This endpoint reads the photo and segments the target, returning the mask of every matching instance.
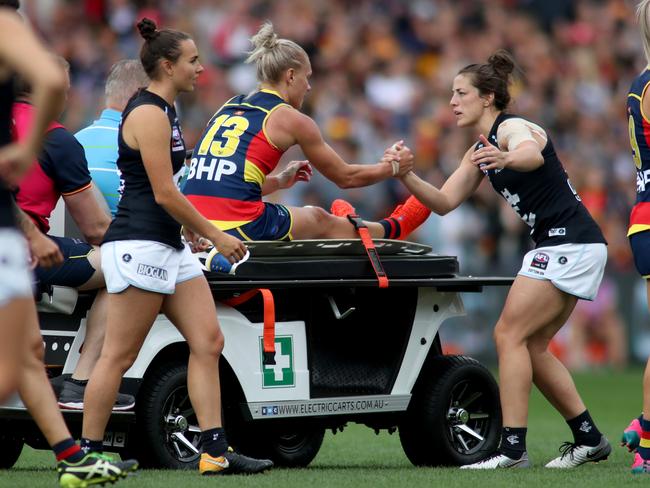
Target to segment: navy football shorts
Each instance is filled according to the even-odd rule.
[[[640,275],[646,279],[650,278],[650,231],[643,231],[631,235],[629,238],[636,268]]]
[[[245,241],[257,241],[261,240],[270,241],[285,241],[292,240],[291,233],[292,225],[293,221],[291,213],[288,208],[282,205],[265,202],[265,209],[262,215],[253,221],[236,228],[225,231],[227,233]]]
[[[62,237],[47,236],[58,245],[64,257],[64,261],[62,265],[46,269],[39,266],[34,270],[38,285],[53,285],[77,288],[86,283],[91,277],[95,271],[88,259],[89,254],[93,251],[93,246],[78,239]]]

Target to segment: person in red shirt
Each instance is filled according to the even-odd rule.
[[[64,381],[59,396],[59,406],[71,409],[83,409],[84,389],[92,370],[100,355],[105,330],[107,297],[103,274],[101,269],[99,245],[110,222],[110,217],[97,198],[88,168],[84,150],[73,134],[58,122],[52,122],[47,129],[43,147],[35,163],[19,184],[16,196],[17,206],[31,218],[40,232],[46,235],[50,230],[49,219],[59,199],[63,198],[66,207],[81,232],[83,239],[53,236],[48,236],[58,247],[64,258],[62,265],[47,268],[38,264],[35,269],[35,276],[39,287],[54,285],[71,287],[80,290],[98,290],[88,315],[83,349],[73,375]],[[18,141],[22,141],[32,126],[34,110],[30,84],[19,78],[16,84],[17,99],[13,106],[13,138]],[[127,410],[134,407],[135,401],[133,396],[120,394],[114,408],[118,410]],[[68,62],[61,58],[57,60],[65,68],[67,88],[69,88]]]

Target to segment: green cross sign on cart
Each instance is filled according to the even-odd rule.
[[[276,351],[275,356],[276,365],[264,365],[262,360],[263,356],[263,337],[259,338],[260,350],[260,362],[263,374],[263,388],[288,387],[295,387],[294,361],[293,356],[293,336],[275,336],[275,347]]]

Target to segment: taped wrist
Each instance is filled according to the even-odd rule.
[[[392,176],[394,177],[398,175],[399,174],[400,166],[398,161],[393,160],[391,161],[392,171]]]

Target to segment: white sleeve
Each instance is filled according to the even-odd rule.
[[[500,146],[512,152],[521,143],[527,141],[535,142],[539,144],[541,139],[544,146],[547,140],[547,135],[544,129],[538,125],[521,118],[511,118],[500,124],[497,130],[497,140]]]

